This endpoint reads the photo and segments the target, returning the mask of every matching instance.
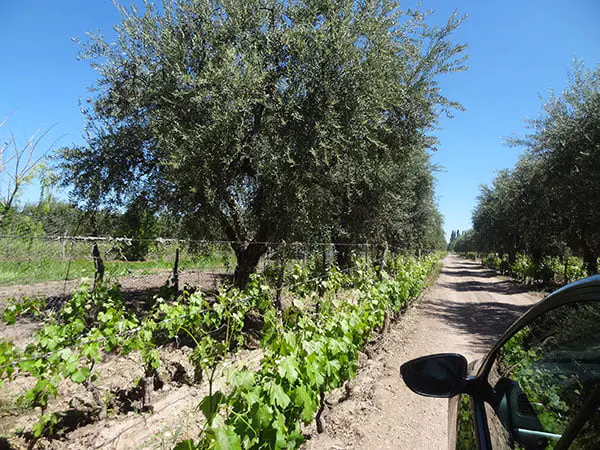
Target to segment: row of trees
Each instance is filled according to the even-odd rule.
[[[461,107],[443,96],[436,82],[438,75],[462,70],[464,46],[450,43],[448,37],[462,21],[454,14],[443,27],[432,27],[422,11],[402,11],[397,0],[362,1],[354,0],[212,0],[206,1],[176,0],[159,7],[147,4],[144,12],[121,10],[123,17],[114,44],[95,36],[84,47],[83,54],[99,71],[99,80],[85,113],[88,120],[86,145],[63,148],[60,154],[63,183],[73,188],[73,195],[86,209],[129,208],[139,205],[152,214],[168,213],[182,223],[187,236],[195,239],[216,237],[230,239],[237,258],[234,283],[242,287],[267,249],[266,241],[383,242],[410,249],[443,247],[442,219],[434,203],[432,166],[428,153],[436,144],[430,134],[439,113]],[[348,265],[352,256],[342,244],[337,249],[339,264]]]
[[[564,92],[559,95],[552,95],[545,105],[542,117],[531,122],[531,133],[523,139],[512,140],[512,144],[526,148],[514,169],[501,171],[490,186],[483,186],[473,216],[473,231],[463,236],[456,242],[468,250],[493,251],[509,255],[510,263],[514,262],[517,253],[525,253],[538,262],[545,256],[568,256],[574,254],[582,257],[588,274],[597,273],[600,248],[600,66],[592,72],[577,64]]]
[[[448,250],[451,251],[461,251],[460,249],[456,249],[457,242],[458,244],[459,242],[459,247],[463,239],[460,239],[469,231],[465,231],[461,232],[458,228],[457,230],[453,230],[451,231],[451,235],[448,244]]]

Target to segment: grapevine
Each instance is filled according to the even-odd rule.
[[[358,367],[358,354],[376,328],[381,328],[388,312],[396,313],[424,288],[424,279],[437,261],[437,257],[427,257],[420,261],[409,258],[397,258],[386,263],[387,271],[366,268],[347,273],[331,266],[325,278],[310,279],[310,270],[296,263],[287,274],[291,304],[281,315],[274,306],[274,291],[266,277],[255,276],[244,292],[230,288],[210,297],[198,292],[185,293],[173,300],[158,299],[152,309],[143,317],[129,312],[117,285],[106,283],[98,285],[95,290],[84,284],[55,312],[46,313],[41,303],[29,299],[21,304],[12,302],[2,315],[5,321],[13,325],[22,314],[45,314],[45,325],[33,336],[33,343],[21,350],[8,342],[0,342],[0,380],[11,380],[19,374],[28,374],[36,379],[36,384],[19,398],[21,405],[30,407],[39,406],[42,412],[31,431],[34,438],[53,434],[59,416],[48,409],[49,401],[58,394],[58,387],[64,378],[81,384],[92,394],[97,419],[107,417],[107,403],[96,386],[98,364],[107,353],[126,354],[139,351],[144,365],[144,377],[139,381],[143,391],[142,410],[152,410],[152,389],[161,364],[159,348],[169,342],[187,342],[194,348],[189,357],[194,370],[194,381],[209,383],[209,394],[199,405],[207,420],[205,430],[197,443],[184,443],[201,448],[272,448],[295,447],[303,441],[302,425],[318,418],[325,394],[354,376]],[[259,371],[241,369],[230,375],[228,392],[212,391],[217,367],[227,355],[245,345],[246,319],[253,310],[261,317],[260,340],[264,354]],[[336,293],[349,289],[356,301],[341,301]],[[313,309],[318,296],[318,313]]]

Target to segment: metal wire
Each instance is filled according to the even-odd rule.
[[[385,242],[328,242],[294,241],[289,242],[279,241],[260,241],[248,240],[244,241],[226,240],[205,240],[166,238],[159,237],[155,238],[135,238],[123,237],[101,236],[66,236],[62,235],[50,236],[4,235],[0,235],[0,239],[59,241],[90,242],[88,243],[105,242],[109,242],[124,243],[129,245],[135,242],[149,242],[166,245],[178,243],[189,244],[191,243],[208,245],[213,244],[254,244],[275,247],[282,245],[309,246],[351,247],[374,247],[386,245],[390,248],[407,251],[412,249],[391,245]]]

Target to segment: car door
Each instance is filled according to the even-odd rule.
[[[448,385],[443,397],[461,396],[450,400],[450,448],[539,449],[599,449],[600,443],[600,275],[572,284],[555,292],[531,309],[509,329],[483,361],[476,376],[468,377],[466,367],[453,370],[458,380],[452,380],[445,374]],[[428,390],[428,374],[415,373],[409,376],[411,367],[420,368],[409,362],[402,366],[403,377],[411,389],[425,395],[437,394]],[[458,355],[434,355],[420,359],[429,361],[426,367],[421,361],[421,368],[432,367]],[[442,391],[438,384],[437,393]]]
[[[492,396],[485,401],[485,426],[494,449],[544,449],[565,448],[600,449],[600,312],[600,302],[594,299],[564,303],[544,312],[526,323],[499,347],[494,356],[482,369],[481,375],[493,389]]]

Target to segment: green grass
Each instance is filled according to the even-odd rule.
[[[90,278],[94,277],[94,264],[90,259],[69,261],[50,259],[40,259],[28,261],[0,261],[0,286],[29,284],[46,281],[71,279]],[[105,261],[105,276],[118,277],[132,275],[145,275],[153,273],[156,269],[172,269],[173,260],[156,260],[143,261]],[[222,255],[210,255],[199,257],[185,257],[181,259],[179,265],[180,269],[224,269],[228,260],[230,265],[233,260]]]

